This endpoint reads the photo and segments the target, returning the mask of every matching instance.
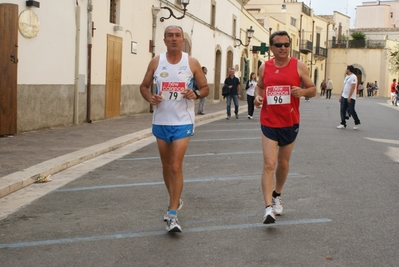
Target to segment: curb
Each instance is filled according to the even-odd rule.
[[[12,193],[22,188],[30,185],[34,183],[39,176],[47,176],[58,172],[103,154],[127,145],[152,135],[151,129],[147,129],[138,132],[120,137],[86,148],[37,164],[22,171],[16,172],[9,175],[5,176],[0,179],[0,198]]]
[[[23,188],[35,183],[36,179],[42,176],[48,176],[64,170],[78,164],[101,155],[148,137],[152,135],[151,127],[147,129],[138,132],[126,135],[95,145],[46,161],[30,167],[22,171],[19,171],[0,178],[0,198],[4,197]],[[215,119],[226,115],[226,111],[224,110],[196,117],[195,123],[203,123],[206,121]],[[246,105],[238,108],[240,113],[247,109]]]

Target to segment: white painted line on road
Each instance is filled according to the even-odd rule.
[[[143,186],[164,185],[164,181],[160,181],[156,182],[135,183],[129,184],[117,184],[98,186],[81,187],[73,188],[64,188],[56,190],[56,192],[72,192],[92,190],[110,189],[115,188],[138,187]],[[244,175],[238,174],[229,176],[213,177],[204,177],[188,179],[184,179],[184,183],[204,182],[223,181],[232,181],[245,180],[260,179],[261,173],[255,173],[257,174]],[[287,178],[304,178],[311,177],[308,175],[303,175],[295,173],[289,173]]]
[[[51,182],[47,183],[32,184],[4,197],[0,198],[0,220],[15,212],[31,203],[35,200],[79,178],[89,172],[104,165],[116,160],[117,159],[130,154],[137,150],[142,148],[156,141],[155,138],[151,136],[117,149],[71,167],[51,176],[52,180]]]
[[[96,236],[80,237],[38,241],[24,242],[13,243],[5,244],[0,244],[0,249],[6,249],[31,247],[51,245],[71,244],[73,243],[88,242],[108,240],[125,239],[130,238],[145,237],[158,236],[167,234],[167,231],[154,231],[152,232],[133,233],[119,234],[113,234]],[[231,225],[211,226],[203,227],[182,229],[184,233],[193,233],[213,231],[218,231],[240,229],[256,228],[265,227],[274,227],[294,225],[308,224],[315,223],[323,223],[332,222],[332,220],[327,218],[321,218],[317,219],[311,219],[288,221],[280,221],[273,224],[265,224],[259,223],[249,224]]]
[[[250,129],[246,128],[242,129],[238,129],[234,128],[234,130],[230,129],[226,129],[212,130],[203,130],[199,131],[199,130],[197,131],[201,133],[208,132],[213,132],[211,133],[218,132],[230,132],[235,131],[233,132],[246,131],[244,132],[253,131],[259,131],[260,134],[259,135],[261,134],[261,129],[259,124],[259,128],[254,128]],[[194,134],[197,132],[196,130]]]
[[[364,139],[367,139],[371,141],[385,143],[399,145],[399,141],[397,140],[387,139],[371,138],[367,137]]]
[[[195,140],[197,139],[191,139],[190,142],[201,142],[218,141],[230,141],[247,140],[260,140],[261,138],[261,136],[257,137],[249,138],[227,138],[211,139],[201,139]]]
[[[386,151],[385,153],[390,159],[395,162],[399,162],[399,148],[395,147],[390,147],[389,145],[387,153]],[[399,145],[399,141],[397,140],[387,139],[371,138],[367,138],[367,137],[365,138],[371,141],[383,143],[394,145]]]
[[[209,153],[197,154],[185,155],[185,159],[187,157],[195,157],[212,156],[231,155],[246,155],[257,154],[261,154],[264,152],[260,151],[253,151],[249,152],[234,152],[216,153]],[[133,158],[120,158],[116,160],[118,161],[132,161],[143,160],[160,159],[160,157],[158,156],[153,156],[155,157],[151,157]]]

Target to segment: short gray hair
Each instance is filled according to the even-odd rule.
[[[164,34],[164,38],[166,38],[166,31],[171,28],[179,28],[181,31],[183,37],[184,32],[183,34],[183,30],[182,27],[175,25],[169,25],[171,26],[167,26],[165,29]]]

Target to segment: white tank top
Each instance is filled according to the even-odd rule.
[[[195,120],[194,104],[194,100],[190,100],[183,98],[180,92],[188,88],[192,89],[194,78],[189,65],[187,53],[182,52],[182,57],[179,63],[175,64],[170,64],[166,58],[166,53],[161,53],[157,69],[154,74],[154,78],[156,86],[155,91],[158,94],[161,89],[162,91],[163,101],[159,104],[154,106],[153,119],[153,124],[158,125],[177,125],[194,124]]]

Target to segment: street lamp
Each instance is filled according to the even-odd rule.
[[[162,7],[160,8],[165,9],[169,11],[170,13],[168,17],[161,17],[160,20],[161,22],[165,22],[163,21],[166,20],[172,17],[179,20],[184,18],[187,10],[186,7],[189,3],[189,0],[181,0],[181,4],[183,5],[183,15],[180,17],[176,17],[173,12],[171,8],[167,7]]]
[[[254,31],[252,28],[252,27],[251,25],[249,29],[247,29],[247,34],[248,42],[245,46],[243,43],[240,39],[236,38],[235,41],[239,42],[233,47],[239,47],[237,46],[243,45],[244,47],[248,47],[251,39],[253,37]]]

